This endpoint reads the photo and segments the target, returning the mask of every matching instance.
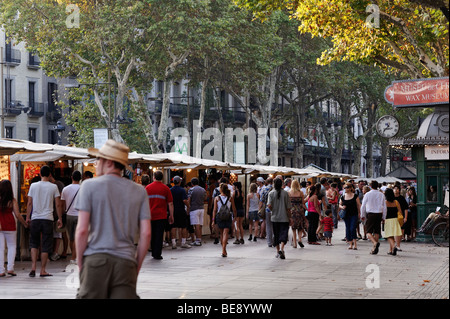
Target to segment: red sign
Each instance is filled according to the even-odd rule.
[[[400,81],[395,81],[385,89],[385,100],[395,107],[404,107],[421,106],[426,107],[431,105],[448,104],[449,102],[449,78],[435,78]]]

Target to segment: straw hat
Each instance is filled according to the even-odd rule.
[[[127,167],[128,165],[128,154],[130,150],[127,146],[111,139],[109,139],[100,149],[92,148],[88,149],[89,154],[98,157],[110,160],[117,162]]]

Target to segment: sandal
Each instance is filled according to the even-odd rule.
[[[11,276],[17,276],[17,274],[13,271],[11,272],[6,273]]]
[[[29,274],[29,277],[35,277],[36,273],[35,275],[35,270],[31,270]]]

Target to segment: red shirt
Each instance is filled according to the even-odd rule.
[[[151,216],[151,220],[156,220],[167,219],[168,215],[168,204],[174,201],[170,189],[166,185],[158,181],[156,181],[146,186],[146,190],[149,198],[150,212]]]
[[[0,208],[0,220],[1,230],[4,231],[16,231],[16,223],[15,219],[13,215],[12,208],[3,207],[5,208]]]
[[[325,217],[323,220],[324,227],[324,231],[332,231],[332,229],[334,225],[332,218],[328,217]]]

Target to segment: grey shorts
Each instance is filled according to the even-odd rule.
[[[77,225],[78,220],[78,216],[73,216],[67,215],[67,217],[66,228],[69,236],[69,240],[72,241],[76,240],[75,239],[75,233]]]

